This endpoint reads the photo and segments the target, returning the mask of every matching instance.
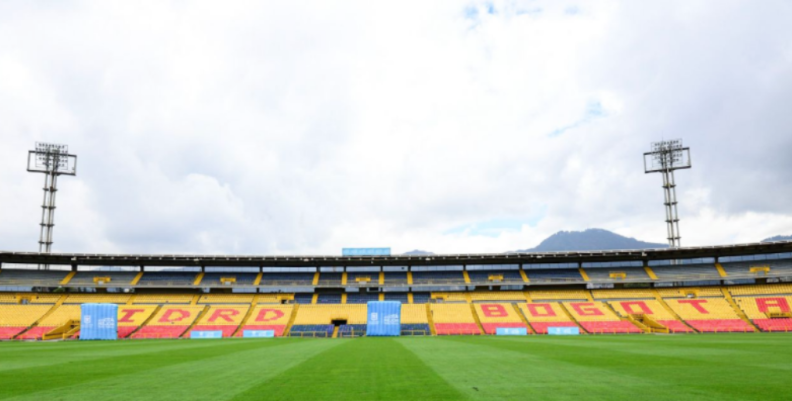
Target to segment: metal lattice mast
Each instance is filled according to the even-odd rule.
[[[683,147],[682,140],[670,140],[652,143],[652,151],[644,154],[644,159],[645,173],[649,173],[658,172],[662,174],[664,194],[664,203],[666,216],[667,230],[667,237],[670,247],[675,248],[681,247],[681,235],[679,227],[678,200],[677,202],[674,170],[691,168],[690,149]]]
[[[76,175],[76,156],[68,153],[68,146],[48,143],[36,143],[36,149],[28,152],[28,171],[44,173],[44,178],[41,227],[39,241],[39,253],[50,253],[53,241],[54,221],[54,214],[56,207],[57,183],[59,175]]]

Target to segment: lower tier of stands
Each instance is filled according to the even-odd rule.
[[[715,333],[722,332],[754,332],[754,329],[744,321],[740,319],[732,319],[722,320],[710,319],[708,320],[686,320],[687,323],[698,331],[701,332]]]
[[[778,319],[754,319],[753,322],[763,331],[773,332],[777,331],[782,332],[787,332],[792,331],[792,319],[788,318],[780,318]]]
[[[521,322],[501,322],[497,323],[481,323],[484,330],[485,334],[496,334],[498,328],[526,328],[529,333],[532,333],[525,324]]]
[[[173,326],[145,326],[133,334],[132,334],[131,338],[140,339],[148,339],[171,338],[179,338],[190,327],[186,325],[175,325]]]
[[[628,321],[588,321],[586,322],[580,322],[580,325],[588,332],[592,334],[637,334],[643,331]]]
[[[438,335],[480,335],[481,331],[476,323],[435,323],[435,330]]]
[[[296,325],[291,328],[289,336],[302,337],[331,337],[335,328],[335,326],[331,324],[327,325]]]

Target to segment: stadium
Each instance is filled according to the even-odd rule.
[[[0,400],[378,400],[789,400],[792,365],[792,144],[792,29],[792,7],[782,2],[468,0],[464,1],[138,2],[67,0],[56,2],[0,2]]]

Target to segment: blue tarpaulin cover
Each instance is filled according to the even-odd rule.
[[[395,301],[373,301],[367,303],[367,336],[399,336],[401,331],[401,302]]]
[[[80,340],[117,340],[118,308],[117,304],[105,304],[90,303],[81,305]]]

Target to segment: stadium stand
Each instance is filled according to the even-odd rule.
[[[520,273],[519,270],[468,270],[468,274],[471,284],[497,284],[516,283],[523,284],[524,282]]]
[[[252,303],[254,299],[255,294],[207,294],[201,296],[198,301],[198,304],[244,304],[248,305]]]
[[[401,307],[401,331],[402,335],[429,335],[431,332],[429,325],[426,307],[425,305],[418,305],[412,304],[408,305],[404,304]]]
[[[406,272],[384,272],[384,285],[405,285],[408,283],[407,274]]]
[[[723,293],[721,292],[719,287],[678,287],[676,288],[658,288],[657,291],[662,298],[688,298],[714,297],[719,298],[723,296]]]
[[[62,325],[70,320],[80,320],[81,309],[80,305],[63,305],[59,306],[56,306],[54,310],[40,320],[35,327],[33,327],[16,338],[23,339],[41,339],[43,335],[55,328]]]
[[[374,293],[360,292],[358,293],[347,293],[347,297],[346,304],[365,304],[371,301],[379,301],[379,293]]]
[[[677,319],[675,315],[669,310],[659,301],[652,299],[635,299],[631,300],[612,300],[607,302],[615,311],[619,315],[623,317],[634,316],[643,319],[647,317],[666,328],[673,333],[693,333],[692,329]],[[620,297],[614,297],[617,299],[625,299]],[[595,290],[595,299],[597,297]],[[650,321],[649,326],[652,326]]]
[[[431,297],[431,293],[415,292],[413,294],[412,292],[413,300],[412,304],[423,304],[428,303]]]
[[[462,271],[422,271],[420,272],[412,271],[413,284],[420,285],[429,285],[452,284],[464,284],[465,282]]]
[[[27,270],[19,269],[11,269],[3,268],[0,272],[0,286],[40,287],[58,287],[60,283],[70,272],[66,271]]]
[[[617,334],[624,333],[635,334],[640,333],[643,331],[629,321],[620,319],[608,306],[601,302],[596,301],[594,302],[566,302],[562,304],[572,316],[587,332],[594,334]]]
[[[136,285],[142,287],[148,286],[169,287],[179,287],[192,286],[198,273],[190,272],[145,272]]]
[[[311,304],[313,299],[314,294],[308,293],[298,293],[300,294],[295,294],[294,299],[295,302],[299,304]]]
[[[696,281],[719,280],[720,276],[714,265],[715,264],[699,264],[697,265],[680,265],[674,266],[670,265],[662,266],[651,266],[652,269],[660,281],[684,282],[685,281]]]
[[[323,286],[340,286],[342,282],[342,278],[343,274],[341,273],[328,273],[324,272],[320,273],[318,285]]]
[[[194,296],[189,294],[137,294],[132,302],[135,304],[190,304]]]
[[[17,297],[15,293],[0,293],[0,304],[18,304],[18,302]]]
[[[523,303],[519,304],[520,309],[523,314],[531,326],[537,334],[547,334],[549,327],[577,327],[577,324],[573,321],[570,318],[557,302],[549,302],[545,303]]]
[[[726,299],[712,297],[710,298],[686,299],[665,299],[665,301],[674,312],[689,325],[700,332],[754,332],[753,328],[740,318]]]
[[[341,304],[342,298],[342,294],[338,293],[319,293],[317,299],[317,303],[322,304]]]
[[[101,271],[82,271],[76,273],[69,282],[69,286],[74,287],[88,287],[101,285],[106,287],[125,286],[130,286],[137,273],[133,272]],[[103,285],[99,283],[103,281]]]
[[[131,338],[177,338],[181,336],[199,316],[204,310],[206,306],[163,306],[147,324],[131,335]]]
[[[733,296],[754,295],[760,295],[783,294],[792,295],[792,284],[779,283],[779,284],[749,285],[735,286],[729,287],[729,290]]]
[[[474,307],[486,335],[487,334],[495,334],[498,328],[525,328],[530,330],[517,313],[512,304],[506,303],[480,303],[474,305]]]
[[[210,307],[206,312],[202,314],[198,321],[185,336],[189,336],[192,331],[222,331],[222,337],[231,337],[242,322],[249,309],[249,306],[219,306],[215,305]]]
[[[431,311],[435,329],[438,335],[451,335],[482,334],[468,304],[431,304]]]
[[[219,287],[232,287],[253,286],[258,275],[257,273],[211,273],[205,273],[200,286]]]
[[[145,305],[147,306],[120,306],[118,314],[118,338],[126,338],[147,321],[157,309],[157,306]]]
[[[289,333],[290,336],[299,333],[300,336],[305,336],[315,331],[314,336],[331,336],[336,325],[334,322],[338,322],[338,326],[346,324],[356,325],[361,324],[365,325],[367,321],[367,306],[362,304],[344,305],[301,305],[298,310],[294,323]]]
[[[643,281],[651,281],[651,279],[643,268],[629,267],[616,267],[612,268],[586,268],[585,270],[591,282],[596,282]]]
[[[407,293],[395,292],[385,292],[384,295],[384,300],[389,301],[398,301],[402,303],[402,304],[406,304],[409,302],[409,298]]]
[[[792,305],[792,296],[765,296],[755,297],[745,296],[734,298],[738,305],[760,330],[765,331],[776,331],[787,332],[792,331],[792,311],[789,306]]]
[[[535,284],[566,283],[584,283],[583,277],[577,269],[538,269],[534,270],[530,269],[526,269],[525,272],[530,282]]]
[[[45,305],[0,305],[0,340],[6,340],[14,337],[32,325],[51,309],[53,306]]]
[[[270,273],[264,272],[259,286],[311,286],[313,282],[314,273]]]
[[[592,295],[595,300],[608,299],[606,300],[615,299],[654,299],[655,297],[651,289],[600,289],[600,290],[591,290]]]
[[[338,337],[358,337],[366,335],[367,325],[363,324],[347,324],[339,326]]]
[[[63,304],[72,304],[95,303],[103,303],[126,304],[132,296],[128,294],[84,294],[72,294],[68,295]]]
[[[524,293],[520,291],[474,291],[469,293],[470,297],[473,302],[500,301],[508,301],[525,302],[526,298]]]
[[[277,337],[283,336],[285,330],[292,315],[294,306],[289,305],[262,305],[254,307],[246,323],[238,331],[236,336],[242,337],[244,330],[273,330]]]
[[[527,292],[532,300],[565,300],[569,301],[576,300],[589,300],[586,290],[532,290]]]
[[[369,284],[379,284],[379,272],[352,272],[347,274],[347,280],[346,284],[349,286]]]
[[[57,294],[47,293],[22,293],[18,295],[20,299],[21,303],[40,304],[54,304],[58,302],[62,295]]]

